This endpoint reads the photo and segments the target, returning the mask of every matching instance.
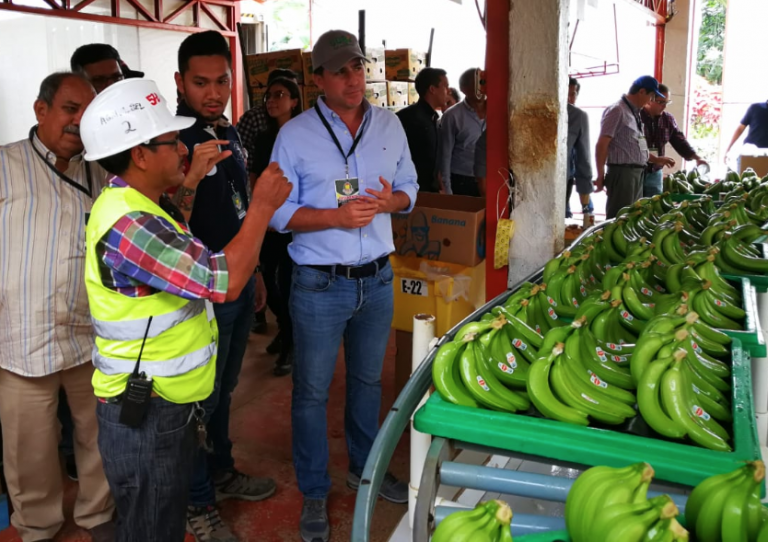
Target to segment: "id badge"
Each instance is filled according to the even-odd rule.
[[[243,221],[246,215],[246,211],[241,197],[238,192],[234,192],[232,196],[233,203],[237,212],[238,218]]]
[[[348,203],[358,198],[359,196],[359,178],[346,178],[344,179],[338,179],[334,181],[336,201],[339,208]]]
[[[642,136],[638,136],[638,142],[641,152],[648,152],[648,150],[647,141],[645,137],[641,135]]]

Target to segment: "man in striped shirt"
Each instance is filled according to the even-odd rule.
[[[75,426],[75,447],[79,484],[74,511],[75,523],[91,532],[92,541],[114,541],[113,504],[98,449],[91,358],[94,341],[84,282],[85,228],[93,200],[106,181],[106,172],[96,164],[86,165],[82,158],[83,147],[79,134],[80,117],[95,95],[92,85],[80,74],[56,73],[43,80],[34,108],[38,123],[26,139],[0,148],[0,419],[2,423],[4,471],[14,512],[11,520],[23,542],[51,541],[64,523],[62,479],[57,450],[60,431],[56,415],[60,387],[65,389]]]
[[[639,112],[656,96],[665,97],[658,91],[658,81],[650,76],[642,76],[634,81],[628,93],[604,111],[601,123],[601,131],[596,147],[596,161],[597,173],[596,188],[598,192],[605,188],[607,192],[606,215],[608,219],[614,218],[621,208],[632,204],[642,197],[644,171],[648,163],[663,166],[674,164],[674,159],[650,155]]]

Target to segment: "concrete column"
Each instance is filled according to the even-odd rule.
[[[510,0],[510,76],[509,101],[510,163],[516,179],[515,209],[513,213],[517,228],[510,247],[509,283],[513,284],[539,268],[563,248],[565,206],[567,123],[567,31],[569,0]]]
[[[689,77],[691,66],[689,60],[691,59],[690,48],[696,46],[697,39],[692,39],[691,32],[693,28],[693,10],[695,2],[691,0],[675,0],[677,14],[666,24],[666,41],[664,58],[662,82],[670,87],[672,103],[667,109],[675,118],[681,130],[687,134],[687,100],[691,83]],[[677,162],[676,167],[668,171],[674,171],[680,169],[682,165],[682,159],[669,144],[666,149],[666,154],[674,158]],[[695,54],[693,59],[695,63]]]

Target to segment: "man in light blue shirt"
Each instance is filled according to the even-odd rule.
[[[346,405],[345,428],[349,457],[348,486],[356,490],[377,430],[381,396],[381,372],[393,314],[393,272],[387,257],[394,250],[390,214],[412,210],[418,191],[417,177],[402,124],[394,114],[365,102],[365,58],[354,35],[342,31],[329,31],[319,38],[312,52],[315,84],[326,94],[315,106],[284,125],[278,135],[272,155],[294,187],[289,199],[275,214],[270,225],[280,231],[293,231],[289,253],[295,264],[290,309],[294,327],[295,355],[293,377],[292,420],[293,458],[298,484],[304,498],[300,524],[301,537],[305,542],[328,541],[330,534],[326,503],[331,484],[329,476],[326,405],[342,338],[346,361]],[[380,495],[393,502],[407,503],[407,485],[387,473]]]
[[[477,67],[466,71],[462,74],[459,81],[461,90],[465,95],[464,100],[447,110],[440,120],[438,151],[438,170],[441,187],[444,193],[479,197],[485,195],[485,187],[478,182],[474,172],[476,143],[485,129],[485,101],[476,96],[475,81]]]

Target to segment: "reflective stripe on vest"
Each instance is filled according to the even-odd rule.
[[[216,343],[212,341],[209,345],[183,356],[167,360],[147,362],[141,361],[139,369],[149,377],[171,377],[187,373],[202,366],[206,365],[216,352]],[[136,364],[135,360],[128,360],[112,358],[101,355],[96,347],[93,353],[93,364],[100,371],[106,375],[131,374]]]
[[[97,336],[103,339],[119,341],[141,340],[147,332],[148,318],[119,321],[112,321],[98,320],[92,316],[92,322]],[[157,316],[153,316],[147,338],[154,338],[173,327],[193,318],[206,310],[205,300],[193,300],[178,310]]]

